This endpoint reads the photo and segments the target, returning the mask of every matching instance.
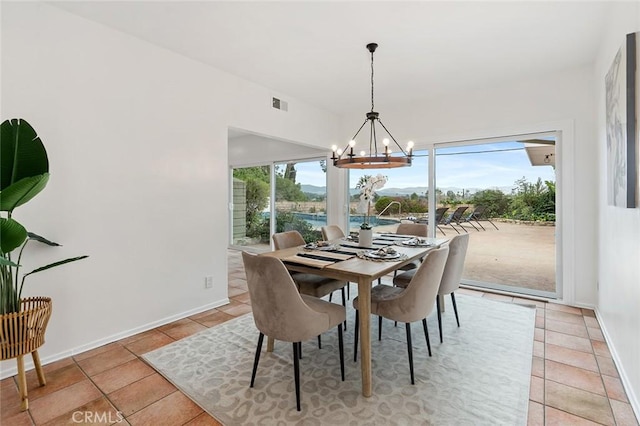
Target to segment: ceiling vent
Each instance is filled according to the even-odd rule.
[[[288,111],[288,104],[287,102],[282,100],[275,97],[272,97],[272,107],[276,109],[284,111]]]

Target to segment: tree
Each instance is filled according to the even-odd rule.
[[[476,206],[480,206],[481,205],[486,207],[486,214],[490,217],[495,217],[504,216],[509,209],[510,198],[501,191],[499,190],[489,189],[477,192],[471,197],[471,203]]]

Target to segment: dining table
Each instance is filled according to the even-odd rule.
[[[310,244],[262,253],[261,256],[271,256],[280,259],[289,271],[308,273],[319,275],[343,281],[356,283],[358,290],[358,307],[360,311],[359,332],[360,330],[362,395],[369,398],[372,394],[371,321],[371,291],[373,282],[405,265],[422,258],[430,251],[439,247],[449,240],[445,238],[416,238],[415,236],[384,233],[374,235],[371,247],[359,247],[357,240],[350,236],[317,244]]]

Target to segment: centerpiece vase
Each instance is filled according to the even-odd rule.
[[[359,234],[359,241],[358,245],[362,247],[366,247],[370,248],[372,245],[372,241],[373,231],[370,227],[369,229],[360,229]]]

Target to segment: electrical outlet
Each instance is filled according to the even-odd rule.
[[[205,279],[205,289],[208,289],[213,287],[213,277],[211,276],[206,276]]]

